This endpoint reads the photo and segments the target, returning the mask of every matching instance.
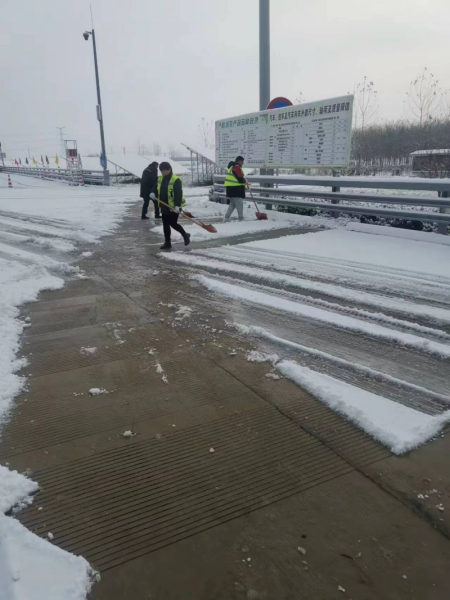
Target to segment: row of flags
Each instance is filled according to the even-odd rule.
[[[42,154],[40,161],[44,167],[50,165],[49,157],[46,154],[45,158],[45,162]],[[24,164],[29,165],[31,162],[35,167],[39,164],[34,157],[30,159],[30,163],[28,159],[29,158],[25,158],[25,162]],[[71,159],[73,164],[76,160],[79,166],[82,167],[82,163],[80,154],[75,160],[73,156]],[[15,166],[23,166],[21,159],[14,159]],[[57,153],[54,159],[55,164],[59,167],[59,162],[60,164],[59,158]]]
[[[47,155],[45,157],[45,162],[43,157],[41,154],[41,158],[40,162],[41,162],[44,167],[46,162],[46,166],[50,166],[50,162]],[[23,164],[20,158],[18,159],[14,159],[14,162],[16,166],[22,165]],[[37,160],[33,157],[34,158],[30,158],[30,162],[35,166],[39,165]],[[57,154],[56,153],[54,161],[56,165],[59,167],[59,158]],[[26,159],[25,157],[25,164],[30,164],[27,157]]]

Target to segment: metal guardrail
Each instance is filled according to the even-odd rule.
[[[438,223],[438,233],[447,234],[448,224],[450,224],[450,179],[435,181],[424,181],[389,178],[365,178],[284,176],[278,177],[261,175],[247,177],[248,183],[260,183],[267,187],[252,187],[252,191],[259,200],[265,202],[267,209],[271,209],[273,204],[329,211],[336,217],[338,213],[361,214]],[[340,193],[341,187],[379,189],[411,190],[420,191],[433,191],[440,195],[433,198],[420,196],[402,195],[395,196],[379,194],[351,193]],[[369,202],[377,204],[404,205],[428,207],[439,207],[439,213],[424,211],[409,211],[377,207],[369,207],[339,204],[341,200],[359,203]],[[223,182],[225,177],[217,174],[214,178],[214,192],[220,198],[225,198]],[[331,187],[333,191],[292,190],[284,186],[298,186]],[[302,199],[305,198],[331,200],[331,203],[313,202]]]
[[[95,171],[79,169],[78,170],[38,167],[27,168],[21,167],[0,167],[0,172],[13,173],[36,178],[51,180],[63,181],[72,185],[79,185],[79,180],[81,175],[84,184],[93,185],[103,185],[103,171]]]

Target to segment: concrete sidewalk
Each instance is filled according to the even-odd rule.
[[[16,409],[0,440],[0,459],[20,471],[30,468],[41,487],[33,505],[17,517],[38,535],[54,534],[54,544],[83,556],[102,572],[102,580],[92,595],[99,600],[313,599],[448,599],[450,464],[448,435],[403,458],[393,457],[384,448],[287,380],[274,382],[266,379],[267,365],[246,362],[245,351],[251,347],[223,324],[228,309],[188,278],[186,270],[157,260],[158,239],[148,232],[149,222],[140,222],[138,205],[115,237],[105,238],[93,257],[81,263],[90,279],[70,281],[63,290],[41,294],[40,302],[28,305],[23,312],[32,319],[23,346],[30,363],[25,372],[30,375],[29,391],[18,398]],[[436,511],[437,496],[420,503],[416,495],[436,488],[447,511]],[[195,316],[187,320],[176,314],[180,305],[195,305]],[[97,396],[88,394],[93,387],[105,391]],[[128,429],[137,435],[126,439],[122,434]]]

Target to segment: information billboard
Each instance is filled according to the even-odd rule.
[[[224,168],[239,155],[245,157],[245,167],[276,168],[327,167],[341,167],[349,164],[353,107],[353,95],[340,97],[271,110],[267,110],[216,121],[215,133],[216,163]]]

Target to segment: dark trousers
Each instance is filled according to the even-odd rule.
[[[142,216],[146,216],[147,215],[150,198],[151,197],[147,196],[143,198]],[[159,204],[157,200],[153,200],[154,207],[155,211],[155,217],[159,217]]]
[[[163,214],[162,216],[164,235],[166,243],[171,241],[171,228],[172,228],[181,234],[184,239],[186,233],[182,226],[178,224],[178,219],[179,215],[173,212],[168,213],[170,214]]]

